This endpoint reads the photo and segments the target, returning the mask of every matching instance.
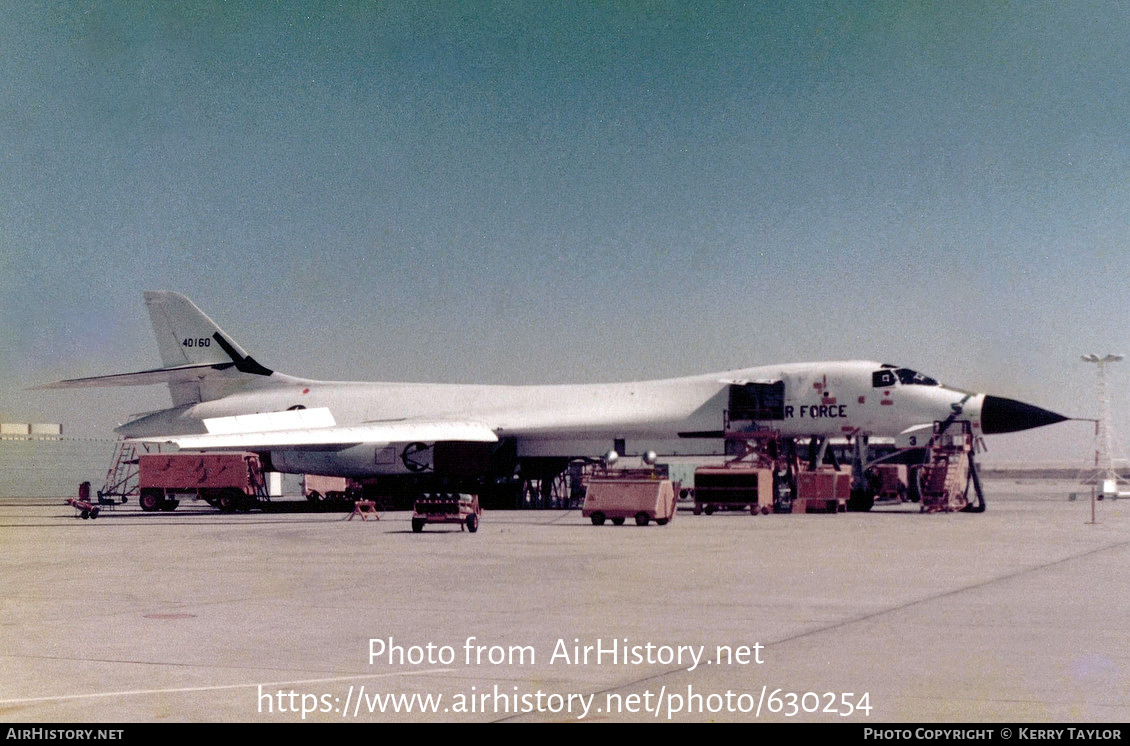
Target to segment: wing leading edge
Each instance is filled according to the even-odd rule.
[[[482,442],[498,442],[498,436],[492,429],[481,423],[469,422],[404,420],[393,422],[371,423],[352,426],[334,426],[225,432],[223,426],[206,434],[148,437],[136,439],[145,442],[171,443],[184,450],[251,450],[273,448],[283,448],[299,450],[306,448],[346,447],[361,444],[385,444],[405,442],[465,441]]]

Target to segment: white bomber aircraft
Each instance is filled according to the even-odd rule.
[[[936,421],[968,420],[974,435],[1012,432],[1064,421],[1064,416],[1014,400],[951,388],[911,369],[866,361],[791,363],[670,379],[617,383],[562,385],[487,385],[338,382],[300,379],[263,367],[185,296],[169,291],[144,293],[163,365],[153,370],[62,381],[38,388],[168,384],[174,407],[137,417],[116,429],[127,439],[171,443],[188,450],[239,450],[265,453],[273,470],[364,478],[379,475],[433,473],[465,476],[519,466],[526,476],[558,474],[570,458],[600,458],[608,453],[719,454],[728,433],[773,430],[785,438],[826,438],[836,436],[892,436],[900,447],[925,446]]]

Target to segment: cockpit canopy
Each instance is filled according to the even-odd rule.
[[[894,386],[896,382],[905,385],[941,386],[941,384],[936,380],[911,369],[884,363],[881,370],[875,371],[872,375],[872,386],[876,388]]]

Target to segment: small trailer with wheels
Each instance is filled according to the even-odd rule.
[[[84,519],[96,519],[100,512],[100,507],[92,504],[90,500],[90,482],[82,482],[80,485],[78,498],[69,498],[64,502],[74,507],[76,511],[75,516]]]
[[[482,512],[477,495],[440,493],[442,494],[425,495],[415,501],[412,523],[412,530],[417,533],[421,532],[426,524],[457,523],[471,533],[476,532],[481,518]]]
[[[736,461],[720,466],[703,466],[695,470],[694,514],[698,515],[704,512],[709,515],[719,510],[747,510],[753,515],[766,514],[774,510],[774,471],[769,468],[754,466]]]
[[[75,508],[75,516],[84,519],[97,519],[101,508],[91,503],[90,498],[90,482],[82,482],[80,485],[78,498],[68,498],[65,502]]]
[[[360,495],[361,489],[345,477],[329,476],[306,474],[303,478],[303,494],[310,503],[351,503]]]
[[[608,475],[589,479],[582,514],[598,526],[609,520],[615,525],[622,525],[628,517],[634,519],[637,525],[645,526],[652,521],[661,526],[667,524],[676,514],[677,493],[671,480],[645,477]]]
[[[184,499],[201,499],[224,512],[250,510],[260,498],[266,498],[266,489],[259,457],[255,453],[201,453],[141,454],[138,460],[139,502],[143,511],[173,511]]]
[[[798,472],[796,476],[796,497],[792,504],[791,513],[835,513],[846,511],[851,494],[852,475],[850,469],[838,470],[834,468],[821,467],[815,470]]]

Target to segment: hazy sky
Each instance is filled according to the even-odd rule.
[[[1069,415],[1098,416],[1094,367],[1078,361],[1081,353],[1129,352],[1130,168],[1130,5],[1112,2],[671,3],[445,2],[421,3],[5,3],[0,23],[0,420],[61,421],[72,434],[104,435],[129,413],[168,406],[165,387],[26,393],[24,387],[62,378],[135,370],[160,364],[140,293],[164,288],[186,293],[263,364],[288,373],[318,378],[526,383],[652,378],[787,361],[860,357],[909,365],[956,386],[1022,399]],[[1046,429],[1039,442],[1082,454],[1091,449],[1090,426],[1074,423]],[[1130,371],[1113,367],[1110,379],[1118,428],[1127,428]]]

